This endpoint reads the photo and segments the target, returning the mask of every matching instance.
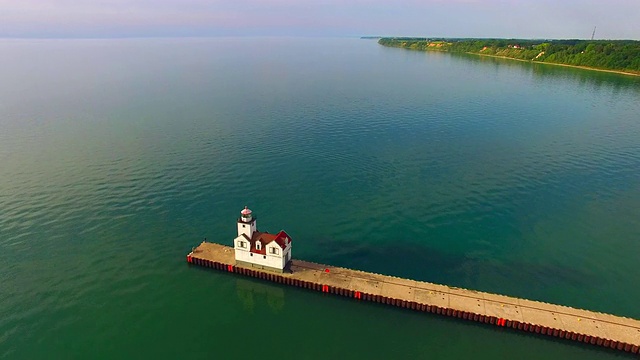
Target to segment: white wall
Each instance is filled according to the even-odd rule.
[[[256,222],[255,220],[249,224],[241,222],[237,222],[238,234],[239,237],[242,233],[246,234],[250,239],[257,227]]]
[[[234,240],[235,258],[237,260],[280,269],[284,268],[286,264],[286,254],[291,252],[291,241],[289,244],[283,251],[275,242],[273,242],[264,247],[267,254],[263,255],[255,253],[251,253],[249,248],[250,244],[243,236],[239,236]],[[275,246],[279,251],[279,255],[270,254],[270,248]],[[245,241],[247,248],[241,248],[237,245],[239,241]]]
[[[235,252],[235,256],[236,260],[242,261],[275,268],[280,269],[284,269],[284,262],[281,256],[267,254],[263,255],[242,250],[236,248]]]

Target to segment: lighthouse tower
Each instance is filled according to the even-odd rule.
[[[252,215],[252,211],[246,206],[241,212],[241,216],[237,219],[238,236],[246,235],[247,238],[251,239],[255,231],[257,231],[256,223],[256,219]]]
[[[237,221],[237,226],[238,234],[234,241],[234,248],[236,264],[248,267],[258,268],[282,273],[288,268],[291,261],[291,255],[292,241],[290,236],[283,230],[275,234],[257,231],[256,223],[256,219],[253,215],[251,210],[246,207],[241,212],[240,216]]]

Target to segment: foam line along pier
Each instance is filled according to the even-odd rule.
[[[234,254],[234,248],[214,243],[204,242],[187,255],[187,262],[191,264],[320,292],[353,298],[360,301],[368,301],[467,320],[520,331],[556,337],[637,354],[640,347],[640,321],[628,318],[557,305],[453,287],[349,269],[318,264],[294,259],[290,260],[287,271],[280,273],[246,264],[237,264]]]

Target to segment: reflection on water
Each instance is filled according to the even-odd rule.
[[[238,278],[236,282],[236,293],[238,298],[244,306],[242,307],[250,313],[254,313],[256,310],[261,311],[266,307],[271,313],[276,314],[281,313],[285,305],[285,296],[282,286],[271,285],[254,280]]]
[[[513,70],[518,70],[523,73],[527,73],[546,81],[563,82],[567,81],[574,82],[583,86],[587,85],[596,89],[603,87],[609,87],[618,91],[631,91],[640,92],[640,76],[636,76],[620,74],[562,66],[537,62],[530,62],[507,59],[488,56],[484,56],[469,54],[433,52],[438,55],[431,55],[430,51],[429,56],[436,56],[449,55],[453,58],[467,62],[486,65],[491,65],[495,67],[506,67]]]

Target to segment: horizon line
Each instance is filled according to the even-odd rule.
[[[490,40],[569,40],[594,41],[640,41],[640,39],[624,38],[595,39],[585,38],[554,38],[542,37],[538,38],[514,37],[453,37],[449,36],[399,35],[301,35],[258,35],[254,34],[246,35],[177,35],[119,35],[97,36],[0,36],[0,40],[93,40],[126,39],[178,39],[182,38],[186,39],[191,38],[197,39],[208,38],[367,38],[371,39],[378,38],[435,39],[467,39]]]

